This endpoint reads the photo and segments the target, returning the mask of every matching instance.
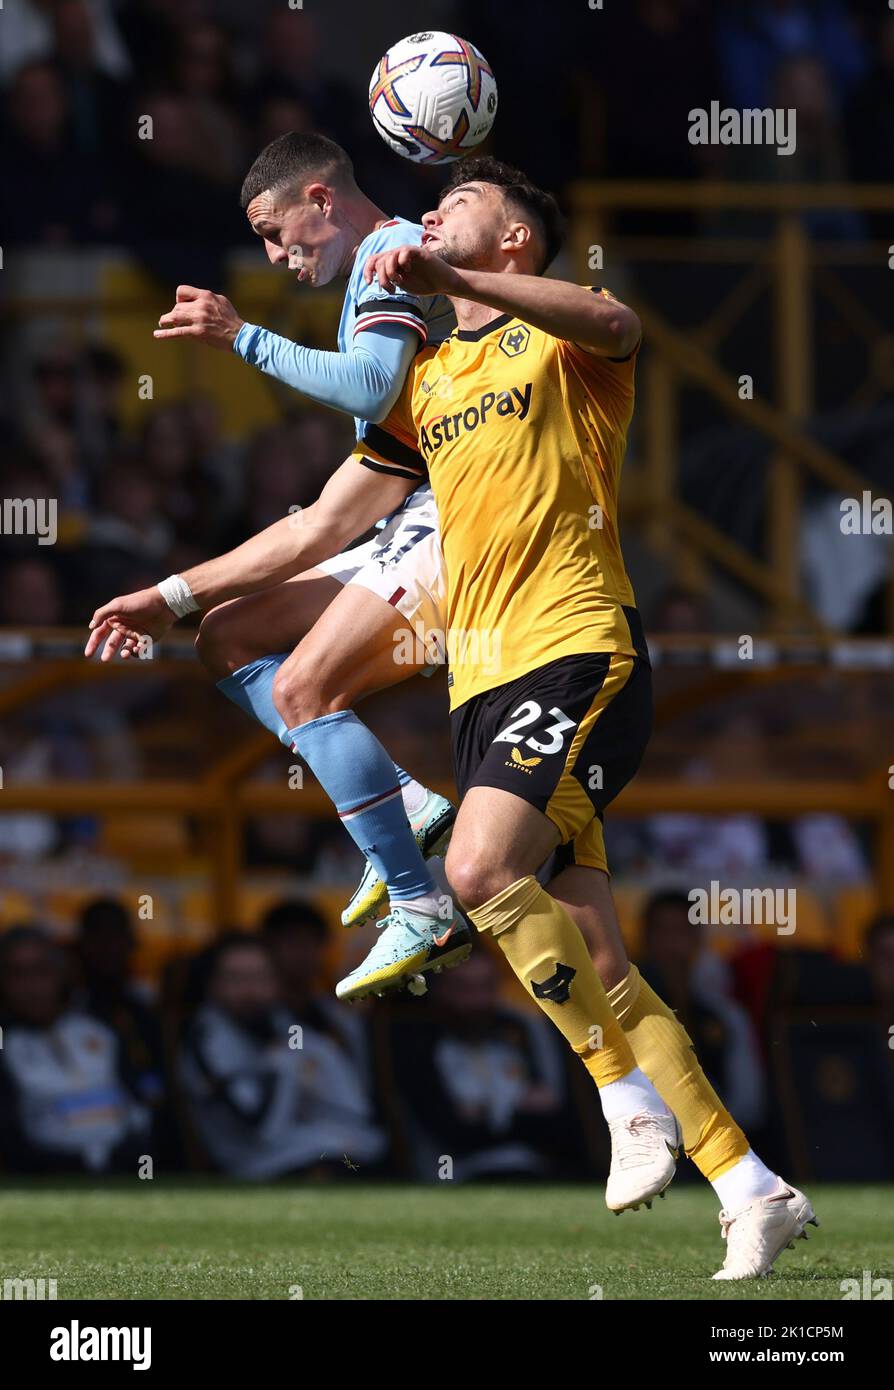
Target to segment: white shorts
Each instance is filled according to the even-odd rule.
[[[414,640],[417,658],[432,668],[445,662],[446,604],[446,575],[440,541],[439,518],[431,488],[424,487],[416,490],[371,540],[342,552],[315,567],[344,584],[358,584],[383,598],[405,617]]]

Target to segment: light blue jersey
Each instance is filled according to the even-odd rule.
[[[380,287],[376,277],[370,284],[364,280],[364,269],[369,257],[400,246],[422,244],[423,226],[401,218],[394,218],[376,229],[360,244],[348,282],[338,332],[338,342],[342,353],[350,353],[358,337],[368,337],[368,330],[391,325],[407,326],[420,335],[420,346],[440,344],[457,326],[453,308],[446,296],[415,296],[401,289],[386,293]],[[375,466],[401,474],[405,473],[400,446],[379,427],[355,415],[356,438],[371,440],[389,459],[389,464]],[[427,506],[432,502],[430,486],[426,483],[408,497],[401,510]],[[390,516],[376,523],[379,530],[387,525]]]
[[[401,246],[422,244],[423,226],[401,218],[394,218],[377,228],[360,244],[348,282],[338,332],[338,345],[342,352],[350,354],[357,336],[376,326],[394,324],[409,327],[419,334],[422,345],[437,345],[446,338],[456,325],[452,306],[445,296],[415,296],[403,291],[383,292],[375,278],[369,285],[364,279],[364,269],[369,257]],[[368,422],[355,416],[356,434],[360,438]]]
[[[455,328],[453,308],[446,296],[414,296],[400,290],[386,295],[375,280],[368,285],[362,277],[369,255],[408,244],[421,244],[422,226],[399,218],[388,221],[367,236],[360,245],[349,277],[338,333],[338,352],[329,352],[303,346],[256,324],[244,323],[233,344],[234,352],[267,374],[305,394],[310,399],[354,415],[357,438],[368,437],[368,431],[385,418],[400,393],[414,355],[425,343],[438,344]]]

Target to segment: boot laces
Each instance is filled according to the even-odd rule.
[[[628,1141],[619,1155],[618,1160],[619,1166],[623,1169],[641,1166],[651,1161],[654,1156],[654,1146],[656,1137],[663,1138],[663,1134],[658,1123],[657,1117],[649,1114],[626,1117],[618,1123],[618,1127],[623,1129],[628,1137]]]

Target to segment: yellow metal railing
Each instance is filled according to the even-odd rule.
[[[124,812],[192,816],[202,831],[202,843],[215,846],[210,873],[211,896],[219,921],[238,920],[242,887],[246,823],[254,816],[269,812],[323,819],[336,815],[320,785],[309,778],[297,798],[285,781],[251,780],[253,774],[270,756],[274,746],[269,733],[255,730],[227,749],[201,776],[131,782],[80,781],[25,784],[6,779],[2,792],[2,811],[34,811],[57,816],[90,815],[110,817]],[[894,912],[894,794],[889,785],[889,766],[894,760],[894,750],[879,748],[879,765],[860,777],[749,779],[746,768],[741,779],[705,784],[641,773],[612,805],[612,816],[642,818],[665,812],[717,815],[750,813],[767,818],[785,818],[823,811],[865,823],[872,828],[874,874],[881,906]],[[134,679],[151,667],[152,675],[207,680],[206,672],[183,652],[191,642],[186,634],[167,638],[162,650],[179,651],[179,656],[156,655],[150,662],[101,663],[50,658],[34,662],[0,691],[0,719],[42,697],[78,684]],[[706,668],[700,682],[670,693],[657,701],[656,722],[659,732],[682,713],[713,708],[721,695],[790,678],[794,670],[824,670],[802,643],[782,639],[787,660],[772,667]],[[660,644],[665,653],[684,652],[695,645],[709,651],[720,639],[662,638]],[[76,650],[83,634],[61,631],[41,634]],[[434,785],[445,796],[455,795],[446,776]],[[851,650],[872,649],[878,644],[853,642]],[[821,651],[839,639],[818,639]],[[854,671],[852,663],[838,668],[841,675]]]
[[[870,482],[808,436],[803,426],[815,406],[814,291],[820,287],[870,350],[871,378],[859,392],[860,405],[884,397],[894,385],[894,335],[830,273],[829,266],[861,264],[887,271],[888,247],[880,243],[812,242],[801,215],[810,210],[843,208],[894,213],[894,188],[888,185],[605,181],[575,183],[570,190],[574,273],[589,265],[593,246],[611,246],[611,263],[720,261],[743,267],[741,277],[705,322],[682,333],[671,326],[647,303],[637,302],[650,351],[640,392],[646,415],[645,482],[634,507],[653,546],[674,563],[680,580],[704,584],[710,566],[717,566],[765,602],[769,621],[775,630],[821,630],[822,624],[803,593],[797,540],[804,483],[811,478],[843,495],[859,497]],[[768,471],[766,558],[754,557],[680,501],[675,465],[680,454],[679,393],[686,383],[696,385],[732,415],[764,435],[773,447]],[[776,379],[776,401],[740,398],[736,379],[718,366],[712,354],[766,287],[772,293]],[[727,211],[770,214],[773,224],[769,237],[726,236],[672,237],[628,236],[612,231],[615,214],[634,209],[662,212],[687,211],[706,217]],[[887,609],[888,629],[894,633],[894,549]]]

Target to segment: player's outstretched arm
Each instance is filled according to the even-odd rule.
[[[384,419],[396,399],[421,340],[416,329],[385,322],[360,332],[348,353],[309,348],[260,326],[244,322],[226,297],[193,286],[178,286],[175,306],[160,318],[154,337],[161,340],[189,337],[222,350],[233,351],[246,362],[319,403],[375,423]]]
[[[420,479],[373,472],[353,457],[346,459],[327,482],[316,502],[278,521],[223,556],[199,565],[183,573],[198,607],[204,611],[220,603],[277,584],[334,556],[384,515],[397,508],[418,485]]]
[[[413,329],[385,323],[358,334],[349,352],[310,349],[256,325],[244,324],[233,349],[248,363],[319,403],[374,423],[384,420],[398,396],[420,343],[419,334]]]
[[[621,359],[633,352],[641,339],[641,323],[635,312],[612,296],[596,293],[590,288],[572,283],[536,276],[470,271],[462,272],[467,280],[465,297],[520,318],[556,338],[579,344],[602,356]]]
[[[221,603],[278,584],[331,558],[388,512],[396,509],[419,484],[419,479],[372,471],[352,456],[332,475],[315,503],[281,519],[226,554],[204,562],[176,577],[183,611],[206,611]],[[133,655],[141,637],[161,638],[179,616],[157,584],[149,588],[116,598],[98,608],[92,618],[84,656],[91,657],[102,647],[102,661]]]
[[[624,357],[634,350],[641,336],[641,323],[633,310],[612,297],[594,293],[590,288],[541,276],[457,269],[423,246],[407,246],[370,256],[363,275],[369,282],[375,274],[384,291],[402,290],[414,295],[443,293],[452,298],[470,300],[517,317],[555,337],[583,345],[598,354],[613,357]]]

